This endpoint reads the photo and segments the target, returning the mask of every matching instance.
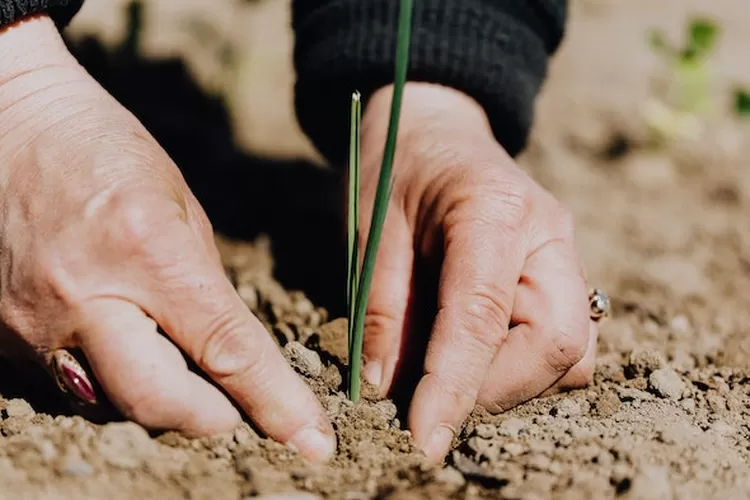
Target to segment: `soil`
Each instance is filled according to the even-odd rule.
[[[345,323],[316,290],[341,281],[334,270],[311,259],[323,239],[314,235],[270,237],[217,238],[227,271],[247,305],[262,319],[292,365],[316,391],[336,426],[339,452],[330,465],[312,466],[284,447],[263,438],[246,424],[231,434],[193,441],[172,433],[151,436],[139,426],[124,421],[100,425],[62,411],[35,396],[23,377],[0,389],[0,498],[243,498],[288,499],[555,498],[638,499],[747,498],[750,494],[750,331],[750,218],[750,124],[735,119],[721,100],[736,81],[750,84],[750,70],[743,58],[750,43],[750,13],[745,0],[700,1],[674,0],[617,2],[613,0],[573,0],[567,40],[553,64],[541,98],[532,140],[519,162],[572,209],[577,219],[579,244],[591,282],[607,290],[613,299],[614,316],[602,324],[595,380],[588,388],[533,401],[494,417],[478,408],[466,423],[443,467],[427,467],[401,424],[403,416],[392,402],[369,397],[354,407],[341,393],[342,367],[346,359]],[[717,111],[705,119],[697,140],[678,140],[656,149],[646,141],[642,106],[654,96],[652,80],[662,66],[646,45],[646,29],[659,26],[678,38],[689,13],[708,13],[717,18],[723,31],[720,49],[712,60]],[[173,155],[179,157],[182,136],[169,136],[167,126],[149,115],[110,81],[109,88],[140,116]],[[295,292],[286,277],[294,259],[338,278]],[[285,152],[313,159],[292,128]],[[83,19],[90,24],[105,1],[90,0]],[[296,258],[286,259],[279,248],[291,240]],[[270,212],[285,210],[279,201],[269,202]],[[225,154],[216,168],[236,163]]]

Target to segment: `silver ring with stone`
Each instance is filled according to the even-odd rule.
[[[595,288],[589,291],[590,319],[597,322],[604,318],[608,317],[611,313],[611,305],[609,297],[603,290]]]

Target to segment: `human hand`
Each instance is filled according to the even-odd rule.
[[[436,314],[427,345],[423,367],[410,407],[408,421],[415,439],[431,461],[440,461],[448,450],[455,433],[477,402],[492,412],[501,412],[534,397],[587,385],[594,370],[597,328],[590,319],[587,286],[574,244],[572,217],[551,195],[520,170],[494,138],[485,114],[478,104],[458,91],[429,84],[408,83],[405,89],[394,169],[396,178],[377,259],[365,325],[364,376],[385,394],[392,390],[400,369],[416,361],[401,359],[411,343],[420,341],[420,333],[413,331],[415,304],[424,292],[414,279],[416,266],[421,262],[437,263],[439,279],[436,301]],[[377,183],[390,106],[391,88],[386,86],[371,98],[363,117],[361,188],[362,207],[361,234],[366,238]]]
[[[260,322],[250,313],[223,272],[209,221],[175,165],[136,119],[101,88],[68,53],[52,22],[44,16],[27,20],[0,33],[0,329],[0,345],[7,355],[27,355],[49,370],[58,349],[81,349],[105,395],[125,416],[151,429],[176,429],[193,436],[232,430],[240,421],[240,412],[218,388],[189,370],[178,346],[213,379],[266,434],[314,459],[327,458],[335,449],[335,436],[325,413],[310,390],[289,366]],[[168,336],[158,333],[157,324]]]

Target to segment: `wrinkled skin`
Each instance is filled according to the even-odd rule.
[[[587,287],[574,243],[573,221],[565,208],[521,170],[494,139],[487,119],[479,105],[460,92],[435,85],[411,83],[407,85],[394,172],[396,179],[377,261],[365,332],[365,376],[385,393],[391,391],[397,364],[410,364],[399,357],[408,349],[418,294],[422,292],[414,269],[419,262],[438,262],[437,312],[426,348],[425,364],[410,407],[409,423],[415,438],[432,460],[439,460],[447,451],[454,433],[477,402],[492,412],[500,412],[535,397],[587,385],[593,374],[598,328],[589,318]],[[391,89],[385,88],[374,96],[363,119],[362,206],[372,208],[386,132]],[[367,234],[371,212],[362,213],[362,235]]]
[[[122,414],[149,428],[177,429],[191,436],[232,430],[245,412],[266,434],[315,460],[328,459],[336,447],[333,430],[316,398],[286,363],[260,322],[245,307],[223,272],[207,218],[176,166],[137,120],[102,89],[67,52],[50,19],[40,15],[0,32],[0,247],[0,350],[5,356],[28,357],[48,369],[55,348],[80,348],[106,396]],[[366,376],[385,392],[391,391],[402,346],[409,342],[413,266],[421,259],[438,259],[440,271],[437,316],[429,339],[423,374],[412,401],[408,423],[431,461],[439,461],[447,451],[452,434],[477,402],[497,412],[539,395],[585,385],[593,370],[596,330],[589,322],[586,286],[575,250],[570,215],[546,192],[520,171],[492,136],[482,109],[457,91],[430,85],[407,85],[396,168],[398,175],[376,269],[366,327]],[[388,87],[374,95],[363,118],[362,206],[372,206],[390,102]],[[178,346],[205,371],[214,384],[189,371]],[[362,223],[365,230],[370,215],[364,212]]]

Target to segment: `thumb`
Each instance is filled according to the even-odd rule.
[[[394,209],[388,213],[382,236],[382,244],[377,255],[373,277],[373,285],[368,302],[366,314],[363,353],[364,363],[363,373],[368,382],[380,388],[381,395],[389,393],[401,352],[401,347],[407,333],[413,273],[414,253],[412,232],[404,213]],[[360,248],[364,248],[366,242],[360,242]]]

